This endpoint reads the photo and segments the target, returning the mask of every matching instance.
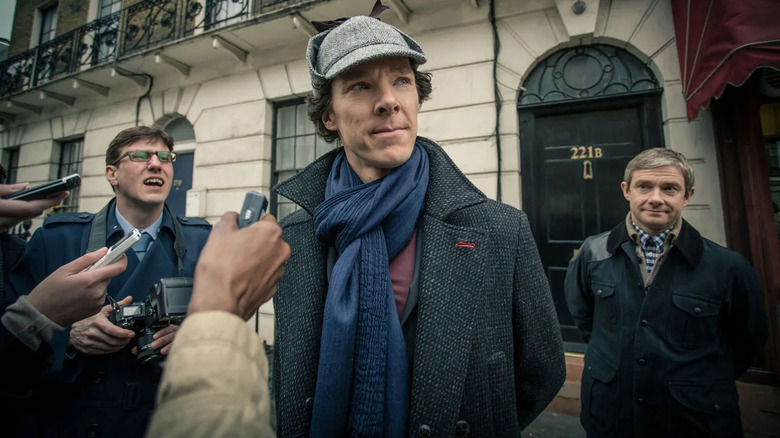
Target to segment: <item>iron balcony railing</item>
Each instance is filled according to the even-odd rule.
[[[101,65],[174,41],[191,36],[199,32],[245,20],[250,17],[269,13],[307,2],[302,0],[144,0],[127,7],[118,12],[91,22],[27,51],[0,62],[0,98],[7,97],[79,71]]]

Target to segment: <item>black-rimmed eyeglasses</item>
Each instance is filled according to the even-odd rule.
[[[175,152],[167,151],[157,151],[137,150],[133,150],[125,153],[116,160],[113,164],[116,164],[125,157],[127,157],[134,162],[147,162],[151,161],[152,156],[156,155],[159,161],[163,163],[171,163],[176,161],[177,155]]]

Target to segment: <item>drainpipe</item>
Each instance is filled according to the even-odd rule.
[[[489,19],[493,33],[493,76],[494,96],[496,111],[495,129],[497,156],[497,185],[496,200],[500,202],[502,198],[501,171],[502,167],[501,150],[500,125],[500,121],[501,99],[497,77],[498,55],[500,50],[500,43],[498,35],[495,14],[495,0],[490,1]]]

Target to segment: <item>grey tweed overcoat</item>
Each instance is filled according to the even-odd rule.
[[[565,380],[565,367],[561,337],[551,294],[525,214],[515,208],[490,200],[467,180],[437,143],[418,136],[430,159],[430,180],[424,204],[424,213],[419,223],[421,239],[416,316],[408,436],[517,436],[548,405]],[[327,247],[314,238],[313,211],[324,199],[325,184],[337,149],[312,163],[298,175],[276,186],[274,190],[303,207],[281,221],[284,239],[291,247],[292,253],[274,299],[276,320],[273,378],[277,418],[277,432],[280,437],[308,436],[316,382],[324,304],[327,291]]]

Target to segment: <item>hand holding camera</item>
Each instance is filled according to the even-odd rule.
[[[163,360],[169,349],[179,323],[184,319],[192,292],[192,278],[182,277],[175,277],[162,279],[152,287],[148,295],[144,301],[114,306],[113,311],[109,313],[109,320],[114,324],[122,328],[133,331],[137,338],[137,346],[133,348],[133,353],[138,355],[137,359],[142,363],[155,363]]]
[[[73,323],[69,337],[69,346],[82,353],[89,355],[99,355],[117,352],[126,346],[135,335],[134,331],[121,328],[111,322],[109,316],[114,310],[113,305],[106,305],[96,314],[88,318]],[[132,303],[132,297],[128,297],[116,303],[120,306]]]

